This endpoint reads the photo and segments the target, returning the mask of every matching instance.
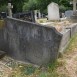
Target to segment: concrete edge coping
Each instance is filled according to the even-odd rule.
[[[66,27],[66,29],[68,29],[73,27],[77,25],[77,23],[75,23],[71,24],[71,25]]]
[[[7,19],[12,20],[13,20],[26,23],[31,24],[38,26],[49,28],[52,28],[55,32],[57,34],[61,36],[62,36],[62,34],[56,30],[56,28],[52,26],[47,25],[43,25],[36,23],[27,21],[14,18],[8,17],[4,20],[6,21]]]
[[[70,42],[70,40],[68,41],[65,47],[61,49],[61,44],[63,40],[61,40],[61,41],[59,49],[59,53],[63,53],[66,48]],[[65,35],[67,32],[71,30],[69,29],[64,29],[62,33],[60,34]],[[63,39],[64,36],[61,38]],[[71,37],[69,39],[72,37],[69,35]]]
[[[60,33],[64,35],[64,33],[65,35],[67,31],[70,30],[70,39],[72,37],[71,34],[71,29],[76,26],[77,26],[77,23],[75,23],[71,24],[71,25],[66,27],[66,28]],[[62,50],[59,48],[59,52],[60,54],[64,53],[64,51],[67,47],[70,42],[70,40],[69,40],[66,45]],[[66,31],[65,32],[65,30],[66,30]],[[62,43],[62,40],[61,41]],[[60,43],[60,45],[61,45],[61,44]]]

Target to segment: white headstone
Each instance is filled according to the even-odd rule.
[[[76,9],[77,5],[76,7],[77,3],[77,0],[74,0],[70,1],[70,4],[73,4],[73,11],[75,12],[77,8]]]
[[[37,20],[37,10],[34,11],[35,17],[35,23]]]
[[[38,14],[40,19],[41,18],[41,14],[39,9]]]
[[[58,4],[57,4],[53,2],[49,4],[48,7],[48,20],[59,20],[60,18],[59,12],[59,8]]]
[[[8,13],[9,17],[12,17],[12,11],[13,5],[10,4],[12,3],[8,3]]]

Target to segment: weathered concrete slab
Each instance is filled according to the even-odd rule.
[[[77,31],[77,23],[75,23],[71,25],[66,27],[66,29],[70,29],[71,31],[71,38]]]
[[[64,49],[65,50],[68,45],[70,41],[71,36],[70,33],[70,29],[65,29],[60,33],[63,35],[62,38],[59,51],[61,53],[63,53]]]
[[[26,61],[26,60],[35,64],[42,65],[46,64],[53,61],[57,59],[58,55],[59,46],[62,38],[62,34],[61,34],[58,32],[57,31],[54,27],[46,26],[32,23],[16,19],[12,18],[7,18],[6,23],[6,27],[4,33],[4,34],[6,38],[3,39],[7,42],[7,51],[8,55],[14,58],[15,59],[22,61]]]

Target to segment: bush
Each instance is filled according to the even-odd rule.
[[[7,10],[7,5],[4,5],[0,7],[0,12],[6,12]]]

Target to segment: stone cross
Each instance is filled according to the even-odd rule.
[[[73,0],[73,11],[76,11],[76,6],[77,0]]]
[[[77,0],[74,0],[69,3],[72,4],[73,4],[73,10],[75,13],[76,9],[76,6]]]
[[[34,10],[35,18],[35,23],[37,20],[37,10]]]
[[[39,9],[38,14],[40,19],[41,18],[41,14]]]
[[[12,11],[13,5],[10,4],[12,3],[8,3],[8,11],[9,17],[12,17]]]

